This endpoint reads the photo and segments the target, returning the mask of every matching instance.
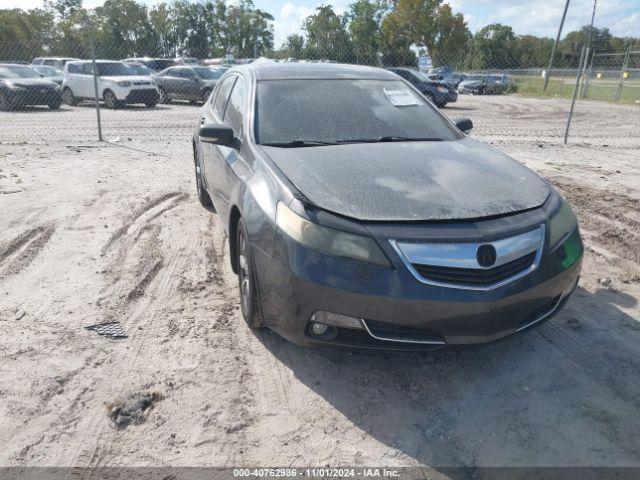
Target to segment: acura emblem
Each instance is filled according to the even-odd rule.
[[[476,256],[478,264],[483,267],[487,268],[493,266],[495,263],[497,258],[497,254],[496,250],[494,246],[490,244],[483,244],[478,247],[476,252]]]

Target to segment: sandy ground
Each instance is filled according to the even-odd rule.
[[[86,107],[7,113],[0,115],[0,330],[0,465],[76,466],[256,466],[386,465],[391,466],[617,466],[640,465],[640,306],[640,109],[593,102],[579,104],[572,146],[560,145],[566,102],[505,97],[462,97],[446,114],[473,118],[475,133],[547,177],[574,203],[588,245],[580,286],[564,310],[550,322],[533,331],[485,346],[416,354],[300,348],[267,331],[249,332],[239,313],[236,280],[230,270],[224,235],[215,217],[199,207],[195,194],[189,135],[197,117],[195,107],[177,105],[103,113],[106,138],[119,140],[114,145],[93,143],[95,112]],[[110,339],[84,327],[118,321],[128,338]]]

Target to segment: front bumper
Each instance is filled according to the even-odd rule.
[[[159,96],[158,91],[154,88],[147,88],[143,89],[135,89],[130,91],[126,96],[125,101],[127,104],[146,103],[156,102],[159,100]]]
[[[62,101],[60,92],[56,89],[45,88],[47,89],[38,89],[16,90],[10,92],[9,97],[14,104],[15,105],[47,105],[55,103],[59,103]]]
[[[547,320],[561,308],[577,285],[582,258],[565,268],[555,253],[544,253],[537,269],[519,280],[489,291],[474,291],[429,285],[419,282],[397,258],[392,258],[393,268],[386,268],[347,259],[334,257],[306,248],[277,231],[273,256],[254,249],[263,317],[266,325],[293,342],[304,345],[329,344],[381,349],[431,349],[449,345],[487,343],[520,331]],[[310,331],[310,318],[318,310],[364,319],[366,330],[339,328],[335,337],[328,340],[314,336]],[[408,339],[419,339],[427,341],[403,341]]]

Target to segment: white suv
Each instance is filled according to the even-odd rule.
[[[143,103],[149,108],[157,106],[159,95],[155,82],[149,77],[135,75],[134,71],[128,66],[122,62],[115,61],[99,60],[96,64],[98,88],[98,97],[104,101],[107,108],[117,108],[129,104]],[[83,100],[90,100],[95,98],[95,93],[92,61],[73,61],[66,64],[64,70],[64,79],[62,85],[62,94],[64,102],[72,106]]]
[[[66,63],[70,61],[80,60],[76,58],[62,57],[38,57],[32,60],[32,65],[45,66],[50,66],[55,68],[62,69]]]

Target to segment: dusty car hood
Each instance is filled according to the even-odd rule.
[[[544,203],[550,192],[550,187],[539,176],[508,156],[482,143],[469,138],[456,141],[353,144],[333,146],[294,148],[262,147],[266,153],[305,197],[318,207],[338,214],[365,221],[412,221],[468,219],[511,213],[540,206]]]

